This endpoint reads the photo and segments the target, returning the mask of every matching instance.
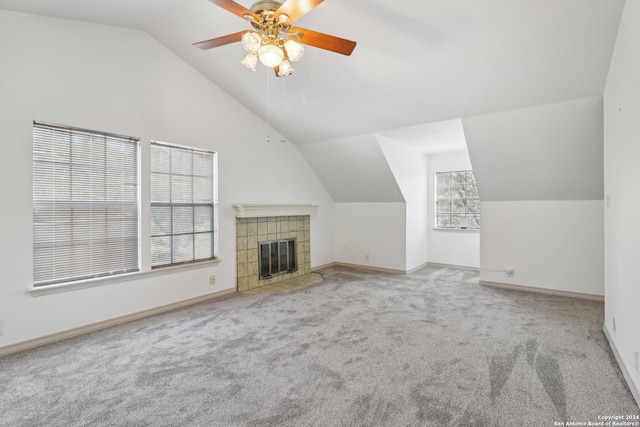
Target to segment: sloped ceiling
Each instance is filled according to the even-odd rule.
[[[299,148],[336,202],[404,202],[405,200],[391,170],[388,162],[374,134],[368,134],[355,137],[343,138],[303,146]]]
[[[358,45],[351,58],[309,47],[301,60],[295,64],[295,74],[279,80],[260,65],[255,74],[238,63],[245,55],[239,43],[207,51],[194,48],[192,43],[251,28],[248,23],[205,0],[0,0],[0,8],[126,27],[145,31],[195,68],[296,144],[301,145],[435,122],[601,95],[624,0],[407,0],[395,1],[369,0],[365,2],[327,0],[297,22],[299,26],[357,41]],[[243,6],[250,7],[253,0],[238,0]]]
[[[564,200],[602,200],[604,195],[603,144],[603,106],[602,97],[575,100],[561,103],[463,119],[463,126],[481,201]]]

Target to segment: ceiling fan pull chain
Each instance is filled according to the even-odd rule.
[[[281,133],[282,139],[279,141],[283,143],[286,142],[285,131],[285,121],[287,116],[286,112],[283,116],[282,122]],[[286,104],[285,103],[285,80],[287,80],[283,78],[282,81],[282,105]]]
[[[267,120],[267,128],[266,130],[267,136],[266,140],[268,144],[270,141],[270,134],[269,136],[270,130],[270,80],[269,76],[271,70],[267,69]]]

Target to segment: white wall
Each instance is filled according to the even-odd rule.
[[[478,230],[449,230],[435,229],[435,173],[442,172],[473,169],[467,151],[457,151],[448,153],[432,154],[428,156],[428,226],[429,262],[478,268],[480,264],[480,235]],[[483,214],[481,210],[481,228],[483,225]]]
[[[603,295],[603,253],[604,237],[602,231],[603,218],[601,201],[531,201],[481,202],[481,229],[480,233],[481,269],[480,280],[596,295]],[[502,271],[489,270],[514,269],[514,277],[509,277]]]
[[[604,95],[605,161],[604,175],[606,200],[604,212],[605,222],[605,326],[614,347],[620,356],[623,367],[630,376],[630,386],[635,392],[636,400],[640,403],[640,372],[634,368],[634,351],[640,351],[640,281],[638,271],[640,248],[640,223],[637,218],[640,207],[640,127],[638,120],[640,113],[640,1],[626,1]],[[612,327],[614,316],[616,320],[616,328]]]
[[[427,214],[427,171],[426,156],[418,150],[409,146],[380,135],[376,135],[377,139],[399,187],[406,202],[406,257],[404,270],[409,271],[428,262],[428,242],[427,237],[428,233]]]
[[[603,216],[601,211],[603,196],[603,123],[601,98],[586,98],[561,103],[463,119],[465,134],[481,200],[482,223],[480,237],[481,280],[599,295],[603,294],[604,271],[603,244]],[[493,272],[488,270],[511,268],[516,272],[512,278],[502,272]]]
[[[0,337],[0,346],[7,345],[222,290],[236,288],[234,203],[309,203],[319,205],[319,212],[311,218],[312,248],[312,266],[333,262],[333,201],[296,147],[289,143],[265,142],[265,124],[227,95],[143,32],[82,22],[0,11],[0,144],[5,154],[0,157],[0,197],[2,201],[0,228],[0,320],[4,321],[4,332]],[[32,284],[32,120],[44,121],[140,137],[142,146],[142,270],[149,270],[149,140],[153,139],[219,151],[219,236],[221,264],[215,266],[49,295],[31,296],[25,292]],[[208,285],[208,276],[217,274],[217,285]]]
[[[345,263],[405,271],[406,260],[406,241],[405,236],[406,224],[405,220],[406,214],[405,203],[335,203],[334,209],[335,215],[335,261]]]

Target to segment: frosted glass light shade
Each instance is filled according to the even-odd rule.
[[[251,70],[256,71],[256,66],[258,59],[258,57],[256,53],[248,53],[245,58],[241,61],[241,63]]]
[[[288,58],[290,61],[294,62],[298,60],[302,57],[304,53],[304,49],[303,45],[292,40],[288,40],[284,45],[287,52]]]
[[[262,44],[262,39],[261,35],[256,32],[248,32],[243,34],[242,39],[242,45],[244,49],[248,52],[257,52]]]
[[[290,64],[289,60],[285,59],[280,63],[278,70],[278,76],[282,77],[283,76],[291,75],[294,71]]]
[[[274,45],[268,44],[270,45],[264,45],[259,49],[258,54],[260,61],[266,66],[272,68],[277,66],[283,61],[284,55],[282,49]]]

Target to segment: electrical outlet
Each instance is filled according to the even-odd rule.
[[[0,334],[1,336],[4,332],[4,320],[2,320],[4,319],[0,320]]]
[[[616,320],[614,316],[612,320],[613,331],[615,334],[616,330]]]
[[[636,372],[639,372],[640,374],[640,361],[639,350],[637,349],[635,350],[634,351],[634,365]]]
[[[216,277],[215,275],[211,275],[210,278],[210,284],[215,284],[216,282]]]

